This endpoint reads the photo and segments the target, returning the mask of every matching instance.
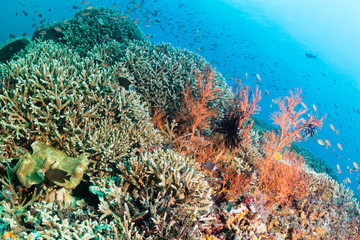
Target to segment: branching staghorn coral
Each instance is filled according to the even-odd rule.
[[[152,126],[146,104],[141,103],[139,98],[133,90],[125,90],[121,84],[119,78],[131,78],[128,72],[120,63],[110,67],[104,67],[93,58],[82,58],[74,51],[63,45],[48,41],[34,43],[16,60],[0,66],[2,74],[0,80],[0,123],[4,126],[0,130],[0,134],[8,138],[2,142],[6,145],[7,154],[17,157],[21,156],[17,149],[30,150],[30,144],[35,141],[41,141],[59,149],[65,150],[70,156],[75,156],[84,151],[89,152],[89,160],[112,159],[148,145],[161,143],[161,137]],[[121,140],[116,137],[120,135],[124,135]],[[121,143],[122,139],[128,139],[125,143]],[[102,134],[94,133],[100,130]],[[100,122],[105,124],[100,126]],[[105,155],[101,155],[104,150]]]
[[[192,87],[196,79],[196,71],[199,70],[202,72],[207,70],[208,64],[204,58],[185,49],[181,49],[173,47],[169,44],[160,44],[157,49],[156,46],[148,42],[133,41],[129,46],[126,53],[125,61],[125,65],[130,72],[134,75],[134,89],[141,94],[143,100],[147,101],[152,109],[157,108],[164,109],[167,116],[173,117],[174,113],[178,111],[181,105],[182,93],[185,87],[187,81]],[[211,103],[210,107],[223,109],[226,104],[226,99],[232,95],[230,89],[226,84],[224,79],[218,71],[214,70],[213,78],[214,88],[221,88],[217,94],[217,98]]]
[[[118,164],[119,177],[122,178],[129,187],[128,193],[134,198],[133,204],[138,210],[132,213],[139,214],[145,211],[149,211],[142,217],[144,222],[148,222],[149,226],[141,224],[140,230],[145,232],[145,236],[150,236],[151,232],[156,235],[162,237],[172,237],[181,236],[182,239],[190,239],[198,233],[195,227],[197,219],[208,212],[211,204],[210,197],[210,188],[203,175],[195,169],[200,167],[188,159],[175,153],[174,151],[157,149],[152,153],[145,153],[141,156],[133,157]]]

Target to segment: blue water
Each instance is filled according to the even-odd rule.
[[[314,114],[313,104],[317,106],[319,116],[327,115],[323,128],[317,133],[317,137],[331,142],[332,146],[328,149],[309,139],[304,145],[314,153],[324,159],[336,170],[336,164],[340,165],[343,173],[339,175],[340,180],[348,176],[353,183],[347,185],[353,189],[356,194],[360,196],[360,190],[357,189],[359,172],[354,172],[350,175],[346,167],[353,168],[353,162],[360,164],[359,158],[360,108],[359,88],[360,80],[360,34],[355,3],[348,1],[339,5],[338,1],[312,1],[304,0],[300,2],[277,0],[269,1],[251,0],[203,0],[181,1],[158,0],[134,1],[92,1],[87,5],[83,6],[81,1],[43,1],[39,0],[19,1],[3,1],[0,11],[0,42],[6,41],[11,33],[20,38],[25,32],[31,36],[41,19],[45,19],[44,24],[71,18],[76,11],[72,6],[84,7],[89,5],[110,7],[116,2],[118,11],[128,11],[127,6],[132,10],[130,15],[133,19],[137,17],[141,18],[139,25],[145,33],[154,35],[152,42],[169,42],[176,46],[187,48],[203,56],[224,75],[229,83],[237,76],[255,88],[257,72],[261,77],[260,87],[263,92],[263,97],[260,105],[262,109],[258,116],[271,124],[270,114],[278,109],[271,100],[288,94],[288,91],[296,87],[302,87],[304,96],[303,102],[308,106],[310,111]],[[312,53],[318,57],[315,59],[305,57],[305,53]],[[340,134],[336,135],[328,124],[333,124]],[[338,150],[337,143],[342,144],[344,151]],[[265,89],[269,91],[269,96],[264,95]],[[250,79],[244,78],[247,72]],[[144,27],[149,23],[152,27]],[[148,23],[147,18],[153,19]],[[136,4],[140,8],[133,8]],[[23,11],[28,12],[27,17]],[[39,17],[40,12],[44,17]]]

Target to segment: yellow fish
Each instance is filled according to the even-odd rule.
[[[277,161],[281,159],[282,157],[282,153],[281,155],[278,151],[276,154],[275,160]]]

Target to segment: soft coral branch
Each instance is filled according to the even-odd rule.
[[[271,117],[274,122],[274,124],[280,126],[280,138],[277,144],[273,143],[275,147],[272,155],[268,157],[274,158],[277,153],[281,151],[284,147],[289,146],[293,141],[298,142],[302,140],[302,134],[305,128],[312,126],[315,128],[317,127],[321,128],[323,124],[324,116],[319,120],[318,120],[316,115],[309,115],[309,118],[306,120],[300,116],[306,113],[308,109],[304,108],[296,109],[296,108],[300,102],[301,104],[302,98],[301,94],[302,90],[296,87],[294,92],[290,91],[290,97],[284,97],[277,100],[280,112],[273,113]]]

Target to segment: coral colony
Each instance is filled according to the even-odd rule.
[[[72,19],[54,24],[34,33],[32,41],[26,42],[0,64],[0,202],[0,234],[3,239],[356,239],[359,235],[359,205],[352,192],[339,183],[334,173],[326,164],[295,144],[314,135],[322,126],[325,116],[312,115],[301,103],[301,89],[290,90],[290,95],[276,100],[279,110],[272,115],[275,127],[270,127],[253,117],[260,109],[261,92],[259,88],[252,89],[238,80],[232,90],[226,83],[222,75],[201,57],[185,49],[174,48],[171,44],[154,44],[148,41],[136,24],[116,11],[101,7],[79,11]]]

